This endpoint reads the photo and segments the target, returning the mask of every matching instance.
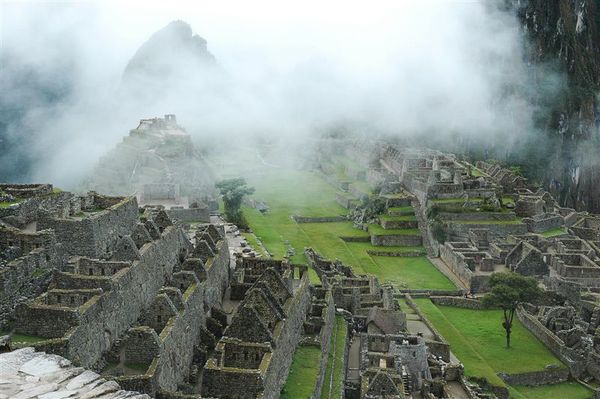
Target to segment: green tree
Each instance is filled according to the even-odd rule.
[[[491,275],[489,282],[490,292],[483,297],[483,302],[484,306],[501,308],[503,310],[504,320],[502,325],[506,332],[506,343],[508,349],[510,346],[510,339],[514,315],[519,304],[532,301],[540,295],[541,291],[536,280],[531,277],[526,277],[516,273],[508,272],[502,273],[495,273]]]
[[[247,224],[241,210],[242,201],[245,195],[251,195],[255,190],[254,188],[248,187],[244,178],[235,178],[223,180],[215,184],[215,187],[220,191],[224,204],[225,216],[228,221],[237,225],[242,228],[246,228]]]
[[[519,176],[523,177],[524,176],[523,171],[521,166],[510,166],[509,169],[512,172],[516,175]]]

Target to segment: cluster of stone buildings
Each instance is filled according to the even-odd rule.
[[[489,394],[468,382],[448,343],[423,316],[411,296],[431,293],[393,287],[370,275],[356,275],[350,267],[305,248],[309,266],[319,276],[321,284],[310,283],[308,266],[257,256],[238,235],[234,226],[227,226],[210,212],[215,206],[203,194],[201,181],[183,174],[183,165],[167,158],[195,157],[189,137],[170,115],[143,121],[118,148],[133,157],[112,154],[120,161],[106,160],[116,175],[132,177],[126,183],[138,196],[102,195],[93,191],[78,196],[47,185],[0,184],[0,352],[0,364],[11,364],[11,383],[0,384],[1,393],[58,394],[76,385],[86,397],[141,397],[145,394],[160,398],[278,398],[285,383],[297,347],[304,345],[320,349],[318,368],[311,398],[334,386],[326,377],[332,357],[343,362],[342,386],[334,395],[352,399],[452,398],[458,391],[470,398],[490,398]],[[586,383],[600,382],[600,217],[560,207],[548,192],[529,187],[527,180],[510,170],[487,162],[470,163],[439,151],[403,148],[379,142],[346,144],[345,155],[363,165],[343,171],[350,181],[331,180],[339,190],[337,201],[347,208],[359,207],[366,200],[365,185],[377,186],[384,212],[364,226],[370,234],[341,239],[369,243],[369,254],[391,256],[430,256],[435,266],[455,283],[457,295],[433,293],[435,303],[481,308],[481,303],[461,295],[485,293],[492,273],[510,271],[537,278],[547,291],[541,301],[521,306],[516,314],[523,324],[569,368],[502,378],[513,384],[553,383],[573,376]],[[294,217],[297,223],[341,221],[342,215],[320,218]],[[46,383],[39,393],[26,384],[36,378]],[[336,334],[341,334],[343,354],[336,353]],[[387,246],[416,248],[392,253]],[[341,318],[347,327],[342,334],[335,327]],[[169,172],[161,178],[155,170]],[[66,372],[70,377],[57,381]]]
[[[546,291],[548,299],[542,300],[540,304],[523,306],[517,314],[525,326],[568,366],[572,376],[587,382],[600,381],[600,320],[600,217],[560,206],[548,192],[530,186],[525,178],[497,164],[478,162],[474,165],[438,151],[400,148],[392,145],[367,146],[362,144],[348,147],[352,153],[368,151],[371,155],[369,162],[373,171],[367,174],[377,185],[398,182],[416,198],[412,203],[420,220],[426,220],[427,226],[423,243],[429,247],[429,253],[438,254],[442,263],[435,263],[457,286],[470,293],[483,293],[487,291],[487,282],[492,273],[510,271],[537,278]],[[531,379],[545,380],[538,374],[525,381],[513,381],[513,383],[532,383]]]
[[[141,392],[160,397],[181,397],[246,398],[276,398],[285,382],[294,350],[307,330],[316,336],[324,322],[319,311],[326,307],[328,316],[335,313],[334,307],[326,302],[325,293],[310,285],[306,266],[295,266],[286,262],[239,256],[236,262],[224,225],[207,223],[208,214],[198,219],[157,206],[139,207],[135,197],[112,197],[90,192],[82,196],[56,190],[50,185],[3,185],[3,191],[12,193],[11,204],[0,210],[0,268],[3,351],[31,346],[37,351],[59,355],[79,366],[94,370],[106,381],[115,381],[110,387]],[[329,342],[329,336],[325,335],[319,342]]]
[[[462,392],[472,398],[480,398],[479,393],[470,387],[463,376],[462,364],[451,364],[449,345],[440,337],[426,337],[421,333],[409,333],[407,327],[407,314],[403,312],[399,306],[398,296],[391,286],[381,284],[376,277],[368,275],[356,276],[351,269],[337,261],[327,261],[309,247],[305,252],[310,264],[318,273],[325,289],[330,290],[336,308],[342,309],[349,324],[349,335],[344,356],[345,368],[343,398],[408,398],[419,397],[432,399],[452,397],[452,392],[449,388],[449,384],[459,384]]]

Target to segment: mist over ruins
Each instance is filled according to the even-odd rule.
[[[219,3],[175,1],[164,3],[134,1],[44,2],[0,0],[0,398],[317,399],[600,399],[600,0],[414,0],[361,3],[335,1]]]

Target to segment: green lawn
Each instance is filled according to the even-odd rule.
[[[359,274],[372,273],[383,281],[388,280],[416,289],[454,289],[453,284],[424,257],[414,258],[384,257],[370,256],[366,251],[370,249],[381,250],[367,242],[345,242],[339,237],[369,237],[369,233],[354,228],[351,222],[317,223],[297,223],[292,219],[291,215],[314,216],[333,216],[343,214],[346,210],[334,202],[336,190],[316,174],[305,171],[278,171],[268,172],[248,180],[249,185],[257,188],[253,198],[264,201],[270,209],[264,215],[255,209],[245,206],[244,213],[254,233],[274,257],[279,258],[285,256],[289,248],[293,248],[292,262],[305,264],[307,260],[303,252],[305,247],[311,247],[323,256],[332,260],[337,259],[350,266]],[[416,228],[406,230],[390,230],[385,233],[401,232],[401,234],[421,234]],[[386,251],[406,251],[415,247],[385,247]],[[311,281],[319,282],[315,272],[311,271]]]
[[[347,324],[342,316],[336,316],[335,323],[335,328],[332,334],[331,341],[331,345],[329,353],[327,366],[321,394],[321,399],[341,399],[341,391],[344,371],[343,364],[343,360],[347,331]]]
[[[284,399],[288,398],[292,399],[297,398],[305,399],[310,398],[313,392],[315,385],[319,369],[319,363],[321,352],[320,348],[315,346],[299,346],[294,353],[291,367],[285,384],[281,392],[280,398]]]
[[[374,235],[422,235],[418,229],[385,229],[377,224],[371,224],[368,231]]]
[[[416,217],[414,214],[410,215],[396,216],[392,216],[388,214],[389,215],[381,215],[378,217],[382,220],[389,221],[417,221]]]
[[[564,227],[560,227],[553,229],[543,232],[541,235],[548,238],[551,237],[562,235],[567,233],[567,229]]]
[[[412,206],[406,206],[402,207],[392,207],[388,208],[388,214],[393,215],[414,215],[414,210]]]
[[[543,370],[546,365],[553,364],[564,365],[515,318],[513,324],[510,350],[506,348],[504,331],[501,325],[503,313],[499,310],[475,310],[435,305],[428,299],[415,299],[416,303],[450,344],[453,352],[465,366],[465,374],[469,376],[484,377],[494,385],[505,386],[504,382],[496,375],[497,372],[518,373]]]
[[[520,399],[547,399],[551,398],[580,399],[592,399],[592,393],[585,387],[575,382],[568,381],[563,383],[536,387],[518,386],[513,386],[509,388],[511,398]]]
[[[17,204],[21,202],[21,200],[17,200],[13,201],[6,201],[0,202],[0,208],[7,208],[11,206],[12,205]]]
[[[397,257],[373,256],[374,263],[364,265],[365,272],[376,275],[382,281],[387,281],[392,283],[400,288],[434,290],[455,290],[456,288],[452,282],[444,275],[436,269],[426,257]]]
[[[0,332],[0,336],[11,335],[11,344],[15,347],[24,347],[29,346],[38,342],[44,341],[48,339],[48,338],[20,334],[12,333],[10,331],[2,330]]]

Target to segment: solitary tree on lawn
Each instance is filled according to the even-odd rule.
[[[223,180],[215,184],[216,188],[219,189],[221,195],[224,203],[225,216],[228,221],[237,225],[241,228],[247,227],[246,222],[241,210],[242,201],[245,195],[250,195],[255,192],[254,188],[247,187],[245,179],[241,178],[235,178]]]
[[[504,320],[502,325],[506,332],[506,344],[509,349],[514,315],[519,304],[532,301],[542,293],[536,280],[530,277],[526,277],[516,273],[508,272],[503,273],[495,273],[491,275],[489,282],[490,292],[483,297],[483,306],[500,308],[503,310]]]

